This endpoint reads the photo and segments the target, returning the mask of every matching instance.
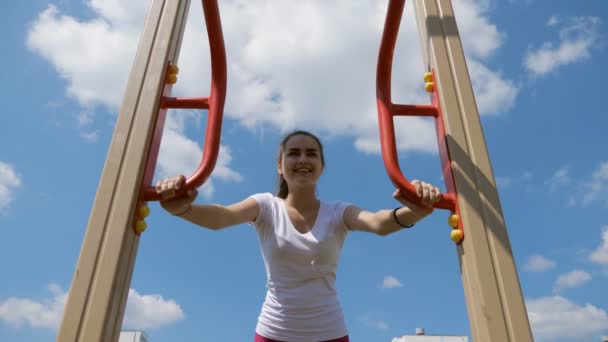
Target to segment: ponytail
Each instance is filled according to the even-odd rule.
[[[288,185],[286,181],[283,176],[284,175],[279,175],[279,181],[277,197],[284,199],[286,199],[289,193],[289,190]]]

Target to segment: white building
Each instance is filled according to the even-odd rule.
[[[399,337],[393,338],[391,342],[468,342],[469,340],[467,336],[452,336],[430,335],[425,335],[423,328],[416,328],[416,335],[406,335]]]
[[[148,342],[147,336],[141,331],[121,331],[120,334],[118,342]]]

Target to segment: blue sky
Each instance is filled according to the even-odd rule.
[[[598,0],[581,2],[520,0],[460,0],[454,4],[516,262],[536,341],[597,341],[608,332],[608,220],[608,160],[605,137],[608,122],[605,101],[608,3]],[[30,1],[13,3],[3,11],[4,44],[1,80],[4,106],[0,140],[0,341],[54,341],[118,111],[149,1]],[[275,191],[275,154],[281,135],[295,127],[318,132],[325,144],[327,168],[319,184],[319,195],[326,200],[344,200],[371,210],[396,207],[380,155],[374,97],[375,64],[386,1],[343,1],[310,3],[222,1],[221,10],[229,63],[229,83],[220,159],[209,183],[202,188],[199,203],[231,203],[257,192]],[[207,231],[170,217],[156,204],[151,204],[152,213],[140,244],[124,325],[127,329],[144,329],[152,341],[250,341],[264,294],[265,275],[256,235],[249,225],[218,232]],[[347,237],[336,282],[353,341],[389,341],[423,326],[431,334],[471,335],[455,249],[449,237],[446,212],[438,211],[414,229],[383,237],[354,232]],[[156,176],[191,173],[199,161],[206,116],[200,111],[178,111],[169,114]],[[409,179],[420,178],[443,186],[431,120],[401,118],[396,122],[402,168]],[[408,2],[395,56],[392,98],[401,103],[429,103],[422,87],[423,66],[411,6]],[[209,84],[208,50],[199,1],[193,1],[180,58],[180,76],[173,93],[186,96],[207,96]]]

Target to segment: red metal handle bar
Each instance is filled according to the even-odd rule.
[[[206,97],[202,98],[184,98],[168,97],[164,97],[161,101],[161,107],[166,109],[170,108],[193,109],[209,109],[209,98]]]
[[[380,135],[382,155],[387,172],[394,185],[399,189],[406,199],[416,204],[421,204],[421,199],[417,196],[415,187],[403,176],[398,160],[393,119],[393,115],[417,115],[437,117],[438,111],[435,106],[421,105],[393,105],[391,99],[391,77],[394,49],[405,3],[405,0],[390,0],[380,47],[377,68],[377,86],[376,90]],[[451,194],[442,194],[441,198],[433,207],[447,210],[455,211],[456,207],[455,195]]]
[[[412,105],[396,104],[392,104],[392,115],[409,116],[427,116],[436,117],[438,116],[438,112],[436,107],[432,105]]]
[[[206,98],[164,98],[161,102],[161,108],[187,108],[208,109],[208,115],[202,160],[195,172],[186,181],[182,189],[178,191],[177,196],[183,195],[189,190],[197,188],[203,184],[209,177],[216,163],[219,151],[221,130],[227,83],[226,55],[217,0],[202,0],[203,8],[209,41],[212,71],[210,96]],[[161,200],[161,195],[156,193],[155,186],[145,186],[142,194],[145,201]]]

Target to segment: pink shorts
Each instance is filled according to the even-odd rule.
[[[264,337],[256,333],[255,335],[254,342],[283,342],[281,341],[275,340]],[[319,341],[322,342],[349,342],[349,338],[348,335],[343,337],[335,339],[323,341]]]

